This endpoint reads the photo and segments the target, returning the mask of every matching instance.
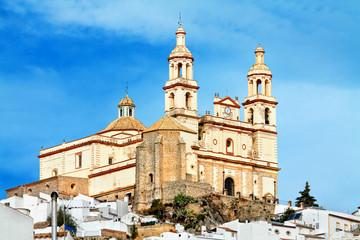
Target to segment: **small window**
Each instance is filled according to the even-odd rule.
[[[149,175],[149,180],[151,184],[153,181],[153,174],[151,172]]]
[[[290,231],[286,231],[286,234],[289,236],[291,236],[291,232]]]
[[[336,222],[336,231],[340,231],[341,229],[340,222]]]
[[[182,65],[180,62],[178,65],[178,77],[183,77],[182,74]]]
[[[6,204],[5,202],[5,206],[8,206],[9,208],[10,204],[8,201]]]
[[[30,196],[32,193],[32,189],[28,189],[28,191],[27,191]]]
[[[186,108],[191,109],[191,95],[188,91],[185,95],[185,102]]]
[[[76,187],[76,185],[75,184],[71,184],[71,189],[75,189]]]
[[[270,122],[270,112],[269,108],[266,108],[265,111],[265,124],[269,124]]]
[[[123,111],[124,110],[120,109],[120,117],[124,116],[123,115]]]
[[[113,157],[109,157],[108,160],[108,164],[110,164],[108,165],[113,164]]]
[[[262,82],[259,78],[259,81],[258,79],[256,83],[257,85],[257,93],[255,94],[262,94]]]
[[[76,153],[75,155],[76,161],[75,159],[76,163],[76,168],[81,168],[82,166],[82,153]]]
[[[226,153],[231,154],[233,154],[234,150],[234,146],[233,141],[232,139],[227,139],[226,142]]]
[[[129,116],[132,117],[133,113],[133,111],[130,107],[129,112]]]
[[[44,187],[47,189],[49,189],[49,185],[48,184]]]
[[[279,233],[280,235],[280,232],[277,228],[276,230],[275,228],[274,233],[278,235]]]
[[[57,169],[53,169],[55,170],[52,170],[52,176],[57,176],[58,174],[58,173]]]

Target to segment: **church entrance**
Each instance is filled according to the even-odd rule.
[[[228,196],[234,196],[234,182],[232,178],[226,178],[225,183],[225,189],[227,193]]]

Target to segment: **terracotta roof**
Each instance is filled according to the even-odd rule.
[[[142,131],[146,129],[146,127],[140,121],[133,117],[120,117],[122,118],[118,118],[111,122],[106,128],[99,132],[99,133],[103,133],[108,131],[119,130],[131,130]]]
[[[218,227],[225,230],[227,231],[236,232],[238,231],[225,227]]]
[[[196,133],[196,132],[184,126],[175,120],[175,118],[171,117],[170,117],[166,115],[158,121],[145,130],[144,133],[149,132],[161,130],[168,130],[183,131],[193,133],[197,134]]]
[[[120,100],[119,105],[118,103],[118,107],[126,105],[127,106],[134,106],[135,108],[135,105],[131,98],[127,97],[129,96],[127,94],[126,97]]]
[[[318,235],[307,234],[299,233],[299,235],[303,235],[303,236],[312,238],[325,239],[325,237],[317,236]]]

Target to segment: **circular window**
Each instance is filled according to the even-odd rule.
[[[203,175],[203,171],[201,171],[200,174]]]
[[[71,189],[75,189],[76,185],[75,187],[75,184],[71,184]]]
[[[244,143],[242,146],[243,151],[244,150],[246,150],[246,145]]]
[[[277,228],[276,230],[275,228],[274,233],[278,235],[280,232]]]
[[[286,231],[286,233],[289,237],[291,234],[291,232],[290,231]]]
[[[47,189],[49,189],[49,185],[48,184],[44,187]]]
[[[217,145],[217,140],[215,138],[213,141],[214,146],[215,145]]]
[[[194,169],[194,165],[191,165],[191,169]]]

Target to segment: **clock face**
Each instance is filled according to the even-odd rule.
[[[225,113],[228,114],[232,113],[231,112],[231,109],[228,107],[225,108]]]

